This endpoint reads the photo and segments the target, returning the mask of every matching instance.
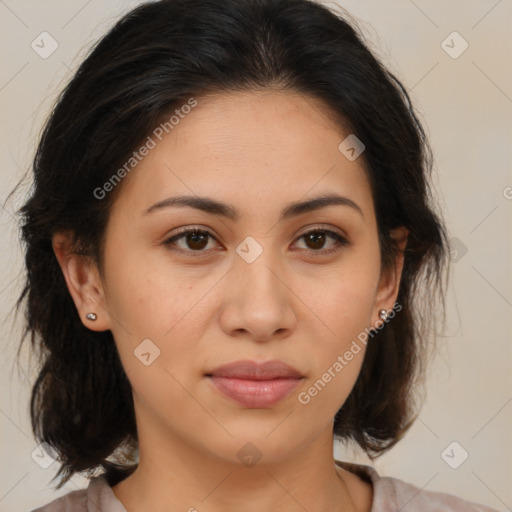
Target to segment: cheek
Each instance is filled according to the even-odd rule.
[[[356,252],[344,260],[340,266],[329,275],[325,275],[322,279],[316,278],[309,282],[309,286],[303,290],[303,294],[307,292],[308,304],[317,315],[318,325],[322,325],[323,336],[319,330],[315,337],[318,341],[310,352],[315,371],[305,391],[304,400],[299,396],[299,402],[303,404],[311,404],[313,408],[327,408],[334,413],[342,405],[356,381],[363,363],[366,347],[368,329],[370,329],[379,270],[379,253],[369,250]],[[319,400],[315,399],[316,395],[323,397]]]
[[[367,335],[372,309],[372,286],[367,282],[365,287],[360,280],[358,287],[347,281],[331,288],[323,294],[320,319],[328,329],[323,329],[326,334],[321,337],[315,336],[317,340],[314,346],[305,347],[313,366],[313,371],[308,380],[298,393],[297,400],[300,407],[305,407],[304,412],[312,421],[319,417],[333,417],[348,397],[359,375],[364,359],[366,351]]]
[[[109,266],[106,270],[108,277],[106,285],[108,309],[119,323],[129,332],[136,336],[161,338],[187,315],[197,302],[200,287],[191,285],[191,278],[187,273],[170,267],[164,256],[157,251],[132,250],[125,256],[115,259],[111,257]]]
[[[334,335],[338,343],[348,341],[370,326],[374,305],[378,280],[379,266],[378,255],[371,251],[354,251],[335,268],[329,270],[328,274],[312,276],[304,286],[302,296],[307,297],[307,303],[313,311],[318,312],[318,316]]]
[[[160,267],[136,250],[118,252],[124,256],[115,258],[114,247],[120,249],[120,245],[116,245],[116,240],[111,239],[111,244],[105,252],[105,273],[107,277],[105,284],[106,305],[111,321],[111,328],[121,360],[127,374],[136,375],[141,372],[150,375],[155,375],[154,369],[168,356],[163,340],[171,334],[173,328],[186,313],[187,300],[180,291],[181,286],[179,281],[165,278]]]

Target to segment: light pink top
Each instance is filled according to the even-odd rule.
[[[371,512],[484,512],[500,512],[496,509],[467,501],[450,494],[436,492],[424,490],[398,479],[389,477],[381,477],[374,468],[364,465],[335,461],[343,468],[356,474],[373,485],[373,500]],[[96,477],[90,480],[89,486],[85,489],[71,492],[31,512],[127,512],[123,505],[116,497],[104,478]]]

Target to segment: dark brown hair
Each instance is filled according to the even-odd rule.
[[[111,332],[93,332],[82,325],[52,248],[52,235],[69,230],[75,234],[76,250],[93,258],[101,269],[103,239],[111,205],[122,188],[122,183],[100,200],[93,192],[109,180],[159,123],[190,98],[212,93],[268,89],[291,90],[320,99],[341,122],[346,132],[355,134],[366,146],[362,157],[370,181],[375,205],[383,270],[388,269],[397,252],[389,231],[403,225],[410,231],[398,299],[401,309],[369,342],[363,366],[353,390],[335,418],[333,435],[342,440],[355,440],[370,457],[378,456],[400,439],[411,423],[416,410],[417,385],[423,372],[438,298],[444,303],[444,271],[447,261],[447,237],[431,195],[432,155],[426,136],[400,81],[378,61],[347,17],[310,0],[163,0],[141,5],[127,14],[95,45],[60,95],[42,133],[33,163],[34,189],[20,212],[23,218],[22,234],[25,246],[26,284],[17,306],[26,303],[26,334],[40,359],[39,374],[32,391],[31,416],[35,437],[53,447],[61,459],[59,488],[76,472],[103,469],[110,486],[126,477],[137,467],[112,458],[120,450],[137,451],[137,436],[131,388],[120,361]]]

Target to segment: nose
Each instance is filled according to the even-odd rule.
[[[268,251],[264,251],[254,262],[249,263],[240,258],[235,258],[232,271],[228,273],[226,287],[225,301],[220,316],[221,326],[224,332],[230,336],[248,338],[254,341],[263,342],[273,339],[287,337],[294,331],[297,321],[295,305],[298,300],[294,295],[283,269],[270,255]]]

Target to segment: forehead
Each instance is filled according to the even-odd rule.
[[[178,122],[159,139],[152,135],[155,145],[126,178],[119,199],[120,204],[129,201],[131,209],[141,211],[167,196],[179,194],[213,196],[222,201],[237,203],[239,211],[271,208],[319,193],[337,193],[349,196],[366,210],[373,208],[370,188],[362,158],[350,161],[337,148],[348,134],[329,114],[329,108],[320,100],[291,91],[263,91],[230,93],[196,98],[198,104],[187,114],[182,114]]]

